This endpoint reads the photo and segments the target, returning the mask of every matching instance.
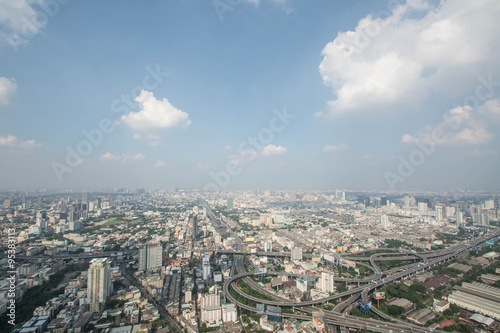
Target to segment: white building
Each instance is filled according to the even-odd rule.
[[[201,321],[207,323],[207,326],[217,326],[221,319],[222,311],[220,303],[220,294],[208,294],[201,297],[200,307],[201,309]]]
[[[161,270],[162,263],[163,247],[159,242],[155,244],[147,244],[141,247],[139,251],[139,271],[146,272],[152,272]]]
[[[237,309],[235,305],[236,304],[229,303],[222,305],[222,318],[224,323],[229,322],[238,322]]]
[[[299,248],[292,248],[291,253],[291,261],[301,261],[302,259],[302,248],[298,247]]]
[[[330,293],[335,291],[334,281],[334,277],[333,273],[327,272],[322,272],[320,278],[317,283],[317,289],[321,290],[323,292]]]
[[[382,228],[387,229],[389,226],[389,219],[386,215],[382,215],[381,218],[381,224]]]
[[[108,258],[96,258],[91,260],[87,276],[87,298],[89,306],[89,311],[94,312],[99,312],[103,310],[105,302],[112,291],[112,287],[110,275],[110,264]]]
[[[272,252],[272,241],[265,241],[264,244],[264,251],[267,252]]]
[[[206,253],[203,258],[202,266],[203,270],[203,279],[206,280],[209,278],[211,272],[210,261],[210,257],[208,253]]]
[[[418,205],[418,211],[420,214],[424,214],[427,213],[428,205],[426,202],[419,202]]]

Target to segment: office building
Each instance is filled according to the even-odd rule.
[[[196,240],[197,238],[198,229],[197,226],[197,218],[195,215],[192,220],[193,226],[193,240]]]
[[[335,292],[334,280],[334,276],[333,273],[327,272],[322,272],[320,278],[317,283],[317,289],[321,290],[323,292],[327,293],[331,293]]]
[[[418,211],[420,214],[424,214],[427,213],[428,205],[426,202],[418,202]]]
[[[464,228],[465,226],[465,221],[463,215],[463,213],[459,211],[457,211],[456,215],[457,227],[460,228]]]
[[[110,264],[108,258],[96,258],[91,260],[89,270],[88,268],[87,283],[87,299],[89,306],[89,312],[98,312],[102,311],[107,300],[112,291],[112,287],[110,275]]]
[[[201,297],[200,307],[201,309],[201,321],[205,323],[209,326],[213,326],[218,324],[222,316],[222,311],[220,301],[220,295],[216,293],[217,294],[208,294]]]
[[[210,262],[210,257],[208,253],[205,253],[202,263],[203,275],[203,279],[207,281],[210,276],[211,271]]]
[[[293,248],[291,251],[291,261],[301,261],[302,259],[302,248],[298,247],[297,248]]]
[[[152,272],[161,270],[162,262],[163,249],[161,244],[156,243],[154,244],[147,244],[140,247],[139,252],[139,271],[146,272]]]
[[[264,244],[264,251],[267,252],[272,252],[272,241],[265,241]]]
[[[436,221],[439,223],[443,223],[444,219],[444,206],[442,205],[436,205],[435,210],[436,217]]]
[[[381,218],[381,224],[382,228],[387,229],[389,226],[389,219],[386,215],[382,215]]]
[[[495,208],[495,204],[493,199],[489,199],[491,200],[486,200],[484,203],[484,209],[490,210],[488,209],[493,209]]]
[[[46,212],[44,211],[38,211],[36,215],[36,225],[42,233],[44,231],[47,227]]]
[[[233,210],[233,198],[228,198],[227,201],[227,210],[229,211]]]

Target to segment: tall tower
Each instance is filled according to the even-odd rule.
[[[197,236],[197,216],[194,216],[193,219],[193,240],[196,240]]]
[[[87,293],[87,297],[89,305],[89,312],[99,312],[103,310],[108,297],[111,293],[112,289],[110,274],[110,266],[108,258],[95,258],[90,262],[90,266],[88,270]]]
[[[205,253],[202,264],[203,272],[203,279],[206,280],[209,278],[211,272],[210,261],[210,257],[208,253]]]
[[[382,228],[386,229],[387,228],[389,227],[389,219],[386,215],[382,215],[381,218],[381,224]]]
[[[465,227],[465,223],[463,217],[463,213],[461,211],[457,211],[456,216],[456,223],[458,228],[463,228]]]
[[[139,248],[139,271],[146,272],[146,271],[151,272],[158,271],[161,269],[162,263],[163,247],[159,242],[154,244],[146,244]]]

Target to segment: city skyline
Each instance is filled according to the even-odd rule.
[[[499,95],[500,68],[498,64],[500,28],[498,2],[491,0],[474,3],[467,1],[362,1],[355,3],[318,2],[313,4],[290,0],[238,1],[222,7],[216,2],[153,2],[146,5],[129,2],[31,2],[22,0],[16,8],[6,1],[0,1],[0,10],[8,15],[0,18],[0,182],[1,190],[42,188],[55,189],[77,189],[125,187],[173,187],[217,190],[272,188],[414,190],[498,189],[500,104]]]

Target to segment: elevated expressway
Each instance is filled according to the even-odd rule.
[[[238,274],[225,282],[223,288],[225,296],[239,307],[254,312],[258,312],[256,308],[249,306],[238,301],[230,294],[229,289],[232,288],[240,295],[255,302],[275,306],[292,308],[293,311],[310,312],[320,310],[314,306],[326,303],[331,300],[347,297],[352,301],[357,299],[357,293],[365,303],[367,302],[369,293],[392,282],[410,278],[425,270],[457,257],[474,247],[499,236],[499,232],[481,238],[452,247],[438,253],[430,253],[420,254],[407,252],[404,256],[398,255],[403,258],[417,258],[420,262],[402,268],[381,272],[375,262],[379,260],[385,260],[394,258],[394,253],[377,253],[369,257],[369,261],[374,274],[368,278],[360,279],[343,279],[343,281],[365,283],[365,285],[353,288],[347,291],[316,300],[296,302],[281,298],[261,287],[250,278],[255,273],[251,272],[244,272],[243,259],[238,253],[246,253],[242,251],[235,251],[233,271],[235,266],[238,270]],[[392,323],[346,315],[324,310],[324,320],[329,324],[360,329],[366,328],[371,331],[378,332],[387,332],[391,330],[395,332],[429,332],[428,329],[404,322]],[[242,279],[258,292],[272,296],[276,301],[263,300],[246,294],[239,289],[234,282]],[[311,320],[310,316],[293,313],[282,313],[281,317],[291,317],[306,320]],[[381,317],[388,320],[395,320],[375,309],[372,310]],[[267,275],[276,276],[279,274],[271,272]],[[292,273],[287,276],[294,276]]]

